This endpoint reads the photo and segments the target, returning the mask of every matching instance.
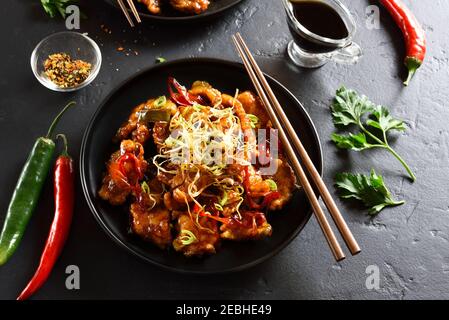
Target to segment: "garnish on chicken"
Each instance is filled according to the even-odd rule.
[[[200,14],[208,9],[210,2],[209,0],[170,0],[170,3],[172,7],[176,10],[189,14]]]
[[[185,88],[173,78],[169,78],[169,97],[163,96],[146,101],[133,109],[128,119],[117,132],[114,141],[120,143],[120,150],[113,153],[106,165],[107,170],[98,196],[114,205],[123,205],[128,201],[131,229],[137,236],[162,248],[172,247],[187,257],[215,254],[222,240],[240,241],[257,240],[271,236],[272,228],[267,219],[267,212],[282,209],[289,200],[296,185],[296,178],[281,148],[276,154],[271,144],[265,144],[254,130],[267,130],[268,135],[274,131],[260,98],[248,91],[233,95],[222,93],[205,81],[195,81],[190,89]],[[275,170],[267,172],[267,165],[260,161],[261,155],[266,157]],[[144,150],[155,150],[154,154],[144,154]]]
[[[153,14],[159,14],[161,11],[161,0],[138,0],[138,2],[139,2],[146,6],[150,13],[151,12]]]

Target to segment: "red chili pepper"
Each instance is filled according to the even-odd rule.
[[[135,155],[130,153],[126,153],[120,157],[118,161],[119,165],[119,169],[122,174],[126,177],[127,177],[126,170],[124,166],[125,162],[132,162],[132,163],[134,167],[137,172],[138,178],[138,180],[142,179],[144,175],[144,173],[140,165],[140,161],[139,160]]]
[[[281,196],[280,192],[276,191],[271,191],[273,192],[270,192],[266,195],[265,196],[263,201],[261,205],[262,208],[266,207],[273,201],[280,198]]]
[[[189,94],[187,90],[184,86],[180,85],[178,81],[174,78],[169,76],[168,81],[168,90],[172,101],[177,104],[179,105],[186,106],[191,106],[195,104],[195,101],[192,101],[192,97]],[[173,91],[173,86],[177,91],[177,93]]]
[[[214,216],[205,212],[199,205],[195,203],[193,211],[195,215],[196,214],[197,214],[202,217],[206,217],[220,222],[224,224],[228,224],[232,221],[231,220],[230,218],[224,218],[216,216]]]
[[[404,84],[408,85],[413,76],[424,61],[426,52],[426,41],[425,32],[413,13],[411,12],[401,0],[380,0],[381,4],[388,10],[401,30],[404,36],[406,44],[407,54],[404,62],[408,70],[408,76]]]
[[[73,159],[68,155],[67,148],[67,141],[65,135],[57,135],[64,140],[64,149],[62,153],[57,159],[54,170],[54,191],[55,213],[45,247],[41,257],[40,263],[33,277],[16,300],[26,300],[38,290],[45,282],[49,276],[63,248],[69,232],[73,214],[74,200],[74,178]]]

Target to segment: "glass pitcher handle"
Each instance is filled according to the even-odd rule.
[[[351,43],[351,44],[331,54],[330,59],[338,63],[347,64],[355,64],[361,58],[363,54],[362,50],[360,46],[354,42]]]

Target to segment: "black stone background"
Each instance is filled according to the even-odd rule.
[[[301,234],[282,252],[262,265],[240,273],[217,276],[191,276],[169,273],[140,261],[112,242],[96,223],[89,210],[78,181],[76,208],[72,230],[63,253],[46,285],[35,295],[35,299],[151,299],[222,298],[245,299],[394,299],[449,298],[449,165],[448,94],[449,76],[449,30],[447,21],[449,2],[445,0],[406,1],[423,25],[428,37],[428,53],[426,62],[408,88],[403,88],[401,80],[406,75],[402,63],[404,48],[401,35],[385,10],[381,9],[381,29],[369,30],[365,27],[366,7],[376,1],[362,0],[343,0],[358,18],[359,30],[355,40],[364,48],[364,57],[355,67],[330,63],[318,70],[301,70],[291,66],[285,56],[286,45],[290,39],[280,1],[268,0],[247,0],[217,19],[196,25],[155,26],[145,22],[141,27],[131,30],[120,12],[100,1],[82,1],[82,8],[89,18],[81,23],[81,32],[86,32],[100,44],[104,59],[100,74],[93,84],[78,93],[66,94],[51,92],[38,83],[31,72],[29,58],[34,47],[44,36],[66,29],[61,19],[49,19],[43,12],[38,1],[20,0],[2,1],[0,68],[0,151],[2,155],[0,181],[0,224],[3,220],[12,191],[25,158],[36,138],[44,133],[51,119],[60,107],[73,98],[79,103],[61,123],[59,128],[69,136],[71,154],[78,159],[81,138],[89,119],[103,98],[122,81],[142,68],[153,65],[158,55],[170,60],[192,56],[204,56],[238,61],[229,37],[238,30],[244,35],[264,70],[282,82],[303,102],[317,126],[324,149],[326,183],[331,187],[334,173],[344,170],[367,172],[374,166],[385,178],[394,196],[407,201],[402,207],[386,210],[373,220],[365,215],[366,211],[357,205],[338,202],[363,251],[360,255],[335,263],[315,219],[311,219]],[[365,152],[361,154],[338,152],[328,139],[334,129],[329,110],[329,103],[336,89],[343,84],[360,91],[378,103],[390,106],[394,115],[405,120],[409,128],[393,144],[412,166],[418,178],[414,185],[408,181],[401,166],[388,154],[382,151]],[[28,281],[37,265],[53,214],[52,185],[47,181],[41,202],[30,223],[20,248],[8,264],[0,268],[0,299],[13,299]],[[71,264],[79,265],[81,272],[81,290],[71,292],[65,288],[65,267]],[[381,289],[370,291],[365,286],[367,265],[376,265],[380,268]],[[140,52],[138,56],[115,50],[119,46]],[[99,27],[103,24],[113,31],[110,35]]]

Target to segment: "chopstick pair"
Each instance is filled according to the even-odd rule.
[[[309,181],[297,157],[296,152],[298,153],[305,167],[318,190],[336,225],[340,233],[352,255],[358,254],[361,250],[358,244],[346,223],[327,188],[304,147],[283,110],[280,104],[269,85],[263,73],[257,64],[248,47],[245,43],[241,35],[237,32],[232,38],[245,67],[267,111],[272,122],[277,129],[287,155],[293,166],[294,170],[298,177],[301,185],[303,187],[313,209],[315,215],[336,260],[340,261],[344,259],[345,255],[321,207]]]
[[[128,21],[131,27],[134,27],[134,23],[123,1],[124,0],[117,0],[118,3],[120,7]],[[139,14],[134,4],[133,0],[127,0],[127,2],[134,16],[138,23],[141,23],[141,19]]]

